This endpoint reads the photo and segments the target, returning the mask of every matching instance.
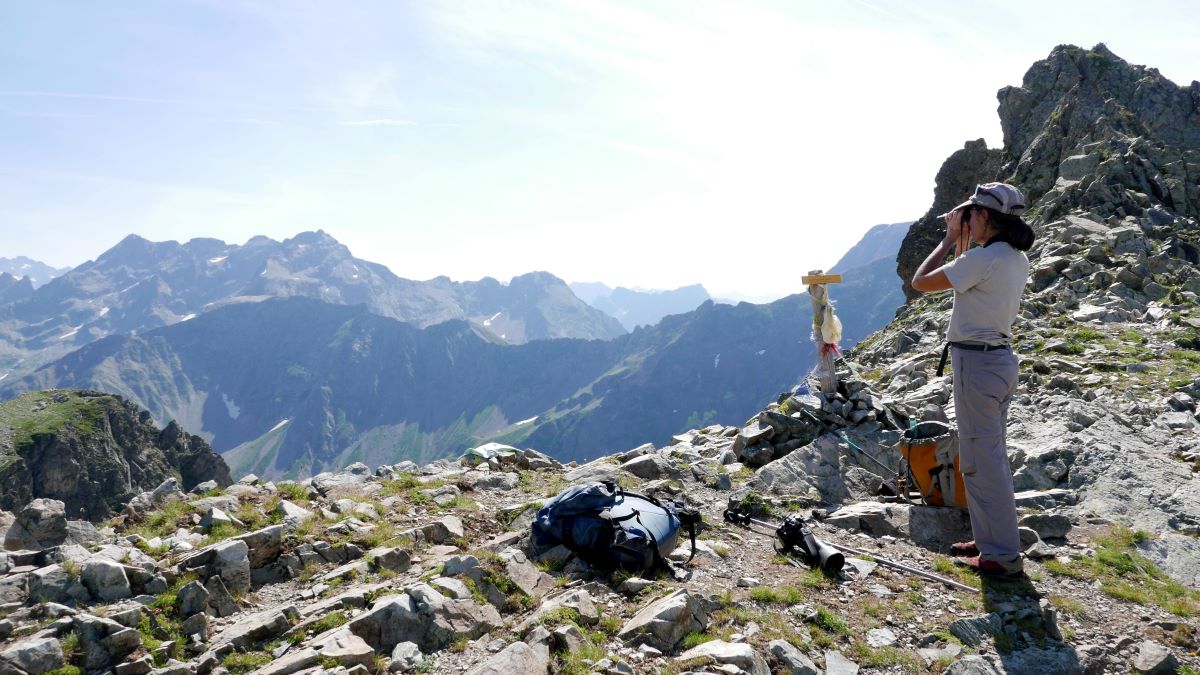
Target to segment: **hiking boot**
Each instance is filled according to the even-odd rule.
[[[1023,565],[1020,555],[1011,561],[1003,562],[984,559],[977,555],[976,556],[956,559],[955,563],[969,568],[981,576],[1006,577],[1023,575]]]
[[[951,545],[950,550],[950,555],[957,557],[979,556],[979,551],[974,540],[970,541],[958,542]]]

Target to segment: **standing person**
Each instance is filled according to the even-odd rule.
[[[965,557],[959,561],[984,575],[1019,575],[1023,572],[1011,470],[1006,450],[1005,430],[1009,405],[1017,384],[1017,360],[1010,347],[1012,328],[1031,267],[1025,254],[1036,238],[1032,229],[1019,215],[1025,208],[1025,197],[1017,188],[1001,182],[979,185],[972,196],[944,216],[947,227],[945,238],[923,262],[912,279],[912,287],[919,292],[954,290],[954,301],[947,337],[952,354],[954,403],[959,434],[959,462],[966,486],[968,507],[974,541],[955,544],[951,553]],[[940,264],[954,248],[955,258],[951,263]]]

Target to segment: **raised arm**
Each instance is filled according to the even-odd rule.
[[[921,292],[932,292],[950,290],[952,286],[943,269],[942,263],[952,250],[958,255],[965,251],[969,244],[963,241],[964,236],[961,225],[961,213],[957,209],[946,216],[947,228],[945,237],[934,249],[918,268],[910,284],[914,290]]]

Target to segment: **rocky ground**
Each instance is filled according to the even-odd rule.
[[[126,514],[100,529],[65,519],[59,503],[39,499],[10,519],[8,542],[23,549],[4,554],[0,662],[3,672],[231,673],[360,672],[590,673],[693,672],[1124,672],[1173,664],[1197,668],[1199,593],[1168,580],[1136,547],[1151,535],[1071,514],[1075,493],[1062,489],[1027,493],[1021,497],[1031,552],[1024,580],[983,582],[957,570],[933,544],[963,534],[960,511],[864,500],[811,521],[819,537],[864,551],[836,578],[792,563],[773,551],[771,530],[723,523],[722,512],[732,500],[752,504],[765,519],[796,512],[811,517],[814,494],[763,486],[766,469],[806,454],[822,455],[847,469],[856,465],[828,434],[755,472],[736,461],[734,447],[745,446],[761,428],[756,419],[744,429],[713,427],[683,435],[667,448],[644,447],[578,467],[564,467],[532,450],[509,453],[473,469],[450,463],[370,469],[360,465],[302,483],[264,483],[250,475],[225,490],[206,485],[185,496],[171,482],[134,500]],[[642,579],[590,570],[561,547],[534,557],[528,547],[529,524],[540,503],[571,483],[604,479],[686,501],[702,510],[705,522],[694,561],[677,565],[681,578]],[[968,584],[970,592],[890,569],[883,558]],[[850,493],[872,489],[847,480],[842,487]],[[813,477],[814,489],[829,489],[835,481]],[[687,559],[686,537],[674,557]]]

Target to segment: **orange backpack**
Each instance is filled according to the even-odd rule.
[[[913,422],[900,440],[899,449],[906,465],[909,480],[919,487],[923,503],[930,505],[967,508],[965,484],[959,466],[958,440],[956,431],[949,424],[933,421],[917,423]]]

